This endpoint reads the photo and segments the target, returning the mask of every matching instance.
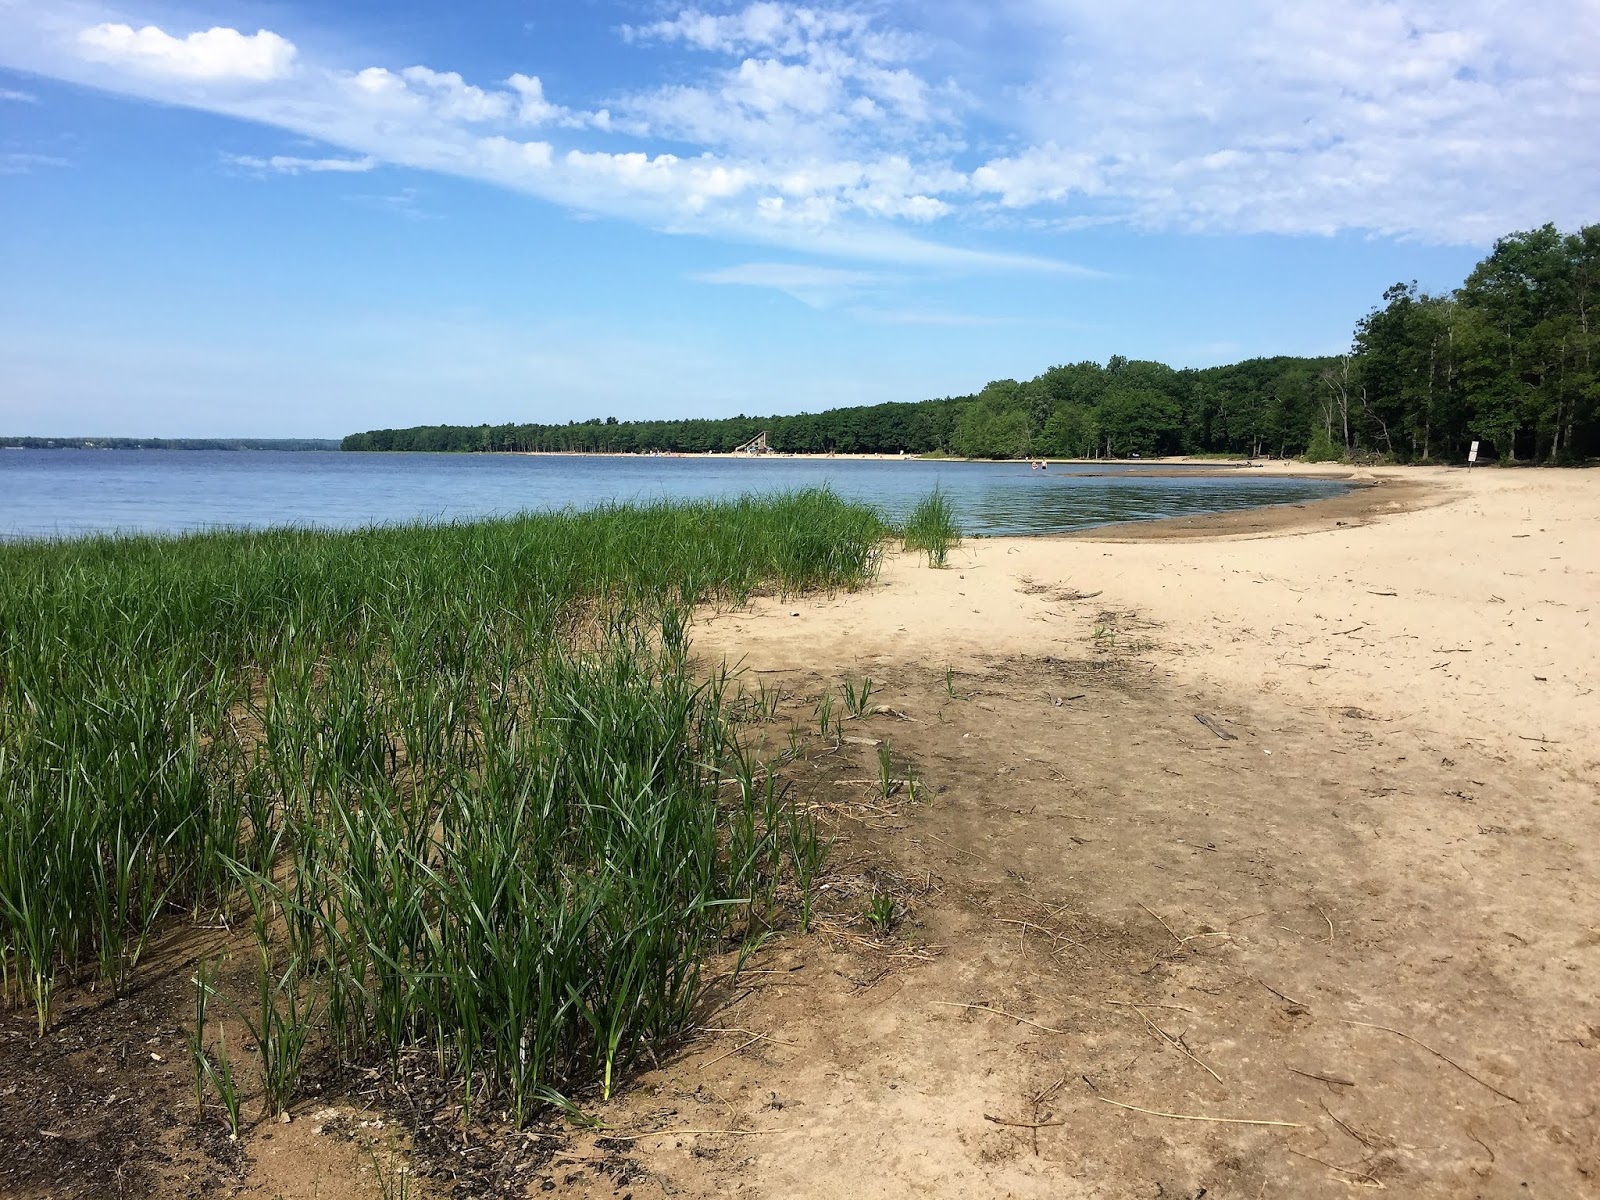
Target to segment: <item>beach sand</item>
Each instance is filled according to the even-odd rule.
[[[789,693],[769,736],[777,746],[790,719],[815,727],[814,697],[866,674],[884,711],[846,723],[836,753],[802,758],[798,787],[839,821],[834,878],[820,937],[778,940],[709,1022],[717,1032],[645,1080],[607,1116],[616,1127],[670,1132],[610,1147],[635,1166],[625,1190],[643,1196],[1339,1196],[1381,1184],[1405,1196],[1600,1195],[1600,862],[1600,473],[1443,469],[1358,471],[1367,488],[1331,502],[1057,538],[967,541],[942,572],[898,555],[870,591],[709,614],[697,628],[699,653],[743,664],[749,682]],[[880,795],[877,742],[921,777],[920,795]],[[579,1151],[569,1194],[608,1195],[604,1150]],[[880,892],[897,904],[893,932],[880,937],[861,915]]]

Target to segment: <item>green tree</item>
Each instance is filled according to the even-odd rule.
[[[1084,404],[1068,403],[1057,407],[1045,425],[1042,435],[1036,447],[1043,454],[1063,457],[1086,458],[1095,456],[1100,443],[1100,428],[1093,409]]]
[[[957,418],[952,442],[955,452],[967,457],[982,458],[1021,458],[1031,454],[1032,444],[1029,424],[1028,393],[1014,379],[990,382],[978,396],[964,406]]]
[[[1108,455],[1117,457],[1142,456],[1177,452],[1181,447],[1180,411],[1176,402],[1161,391],[1148,387],[1125,387],[1119,383],[1112,386],[1104,396],[1097,413],[1101,433]]]

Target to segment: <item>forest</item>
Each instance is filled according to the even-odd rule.
[[[1197,370],[1120,357],[1053,367],[1030,380],[993,380],[975,395],[834,409],[797,415],[621,422],[610,418],[560,424],[438,425],[351,434],[341,444],[348,451],[544,451],[634,453],[729,452],[765,430],[770,450],[785,453],[904,453],[982,458],[1057,457],[1093,458],[1212,453],[1330,460],[1462,461],[1475,440],[1484,459],[1557,463],[1582,461],[1600,453],[1600,223],[1566,234],[1550,224],[1501,238],[1457,290],[1439,295],[1397,282],[1356,325],[1348,352],[1326,358],[1270,357]]]

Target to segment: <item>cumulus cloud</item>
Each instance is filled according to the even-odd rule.
[[[465,82],[459,73],[434,71],[424,66],[413,66],[401,70],[400,75],[412,89],[428,97],[435,114],[442,120],[472,123],[500,120],[507,116],[512,106],[511,98],[505,91],[488,91]]]
[[[220,27],[176,37],[151,24],[136,30],[127,24],[102,23],[83,30],[77,37],[83,53],[92,60],[133,67],[150,74],[192,80],[233,80],[267,82],[285,77],[292,71],[297,52],[294,44],[267,29],[248,36],[232,28]]]
[[[612,127],[611,113],[603,108],[593,112],[578,111],[551,102],[545,97],[542,80],[538,77],[515,73],[506,80],[506,85],[514,95],[516,120],[529,126],[550,124],[573,129],[592,128],[605,131]]]

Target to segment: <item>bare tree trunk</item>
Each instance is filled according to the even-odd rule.
[[[1394,458],[1394,449],[1389,429],[1386,422],[1371,409],[1367,401],[1367,388],[1363,386],[1360,392],[1360,402],[1363,413],[1379,425],[1390,458]]]
[[[1429,452],[1431,428],[1431,416],[1433,401],[1433,393],[1437,359],[1438,339],[1436,336],[1430,344],[1429,369],[1427,388],[1425,396],[1423,452],[1423,460],[1431,458]]]
[[[1349,394],[1350,376],[1350,357],[1347,353],[1342,359],[1339,371],[1324,370],[1322,378],[1330,397],[1325,409],[1328,438],[1332,441],[1333,410],[1337,409],[1342,426],[1343,444],[1347,455],[1353,450],[1350,427],[1350,398]]]

